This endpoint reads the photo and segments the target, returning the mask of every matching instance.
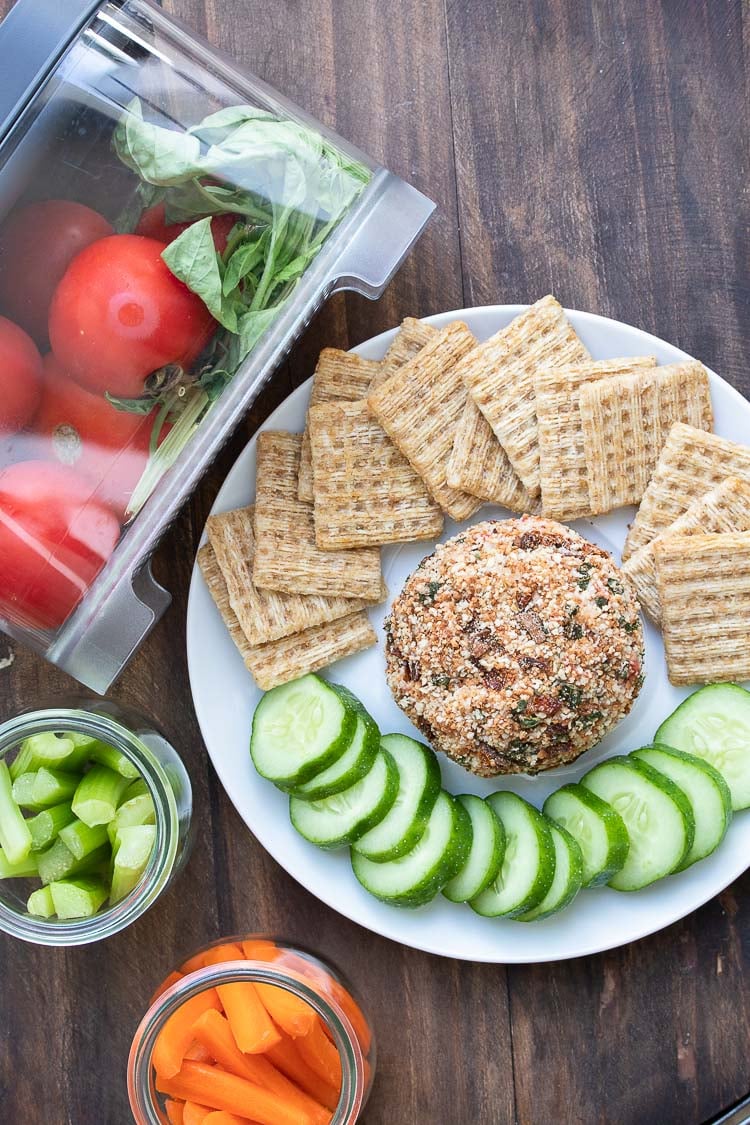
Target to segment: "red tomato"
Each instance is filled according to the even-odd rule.
[[[186,230],[193,223],[189,222],[166,224],[164,203],[159,203],[143,212],[134,233],[147,237],[166,243],[170,243]],[[221,254],[225,250],[229,235],[239,218],[237,215],[227,213],[214,216],[211,221],[211,228],[214,244],[217,251]]]
[[[49,630],[57,629],[74,609],[116,545],[120,531],[119,521],[102,500],[92,496],[91,482],[81,474],[67,467],[39,461],[26,461],[9,466],[0,473],[0,613],[13,623]]]
[[[27,205],[14,212],[0,229],[0,308],[23,328],[42,346],[46,343],[49,309],[53,294],[67,267],[78,252],[96,240],[112,234],[112,226],[97,212],[79,203],[65,200],[50,200]]]
[[[15,433],[29,422],[38,404],[41,391],[42,360],[36,345],[23,330],[6,318],[0,316],[0,435]]]
[[[160,257],[164,244],[148,238],[122,234],[102,239],[83,250],[72,262],[56,290],[51,307],[49,327],[52,351],[63,368],[77,381],[92,391],[136,398],[143,393],[145,378],[168,363],[189,367],[204,348],[216,326],[204,303],[172,274]]]
[[[34,428],[37,445],[35,454],[81,470],[96,484],[96,494],[120,514],[124,513],[131,495],[147,464],[150,439],[155,413],[145,416],[124,412],[117,409],[102,396],[94,394],[78,384],[61,369],[53,354],[49,353],[43,359],[44,381],[41,402],[34,420]]]

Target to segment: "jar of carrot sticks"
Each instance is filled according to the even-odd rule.
[[[163,981],[136,1033],[128,1062],[128,1088],[131,1107],[137,1125],[348,1125],[359,1120],[371,1088],[376,1054],[370,1024],[349,984],[333,968],[310,953],[278,940],[253,935],[220,941],[198,952]]]

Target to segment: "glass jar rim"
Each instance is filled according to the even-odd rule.
[[[222,962],[196,969],[171,985],[153,1000],[136,1030],[128,1057],[127,1086],[131,1109],[137,1125],[161,1125],[162,1119],[157,1114],[152,1090],[151,1057],[159,1033],[169,1017],[189,998],[216,985],[249,982],[277,986],[306,1001],[327,1024],[340,1057],[342,1068],[342,1084],[339,1102],[332,1114],[330,1125],[354,1125],[364,1104],[366,1090],[365,1075],[365,1057],[357,1035],[347,1015],[335,999],[322,996],[302,975],[289,968],[274,968],[274,962],[247,960]],[[233,939],[227,938],[217,944],[231,943]]]
[[[67,947],[88,944],[111,936],[121,931],[143,914],[158,897],[168,882],[177,859],[179,827],[177,804],[167,773],[157,757],[142,740],[113,716],[76,707],[52,706],[44,709],[24,712],[0,724],[0,760],[23,739],[34,734],[68,729],[94,736],[120,751],[138,770],[154,802],[156,837],[146,869],[136,885],[121,901],[89,918],[62,921],[39,918],[12,908],[0,898],[0,930],[14,937],[33,943],[56,947]]]

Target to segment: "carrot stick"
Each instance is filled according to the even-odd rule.
[[[167,1117],[170,1125],[184,1125],[184,1105],[181,1101],[171,1100],[166,1101],[165,1106]]]
[[[278,986],[256,983],[256,987],[262,1003],[275,1023],[293,1038],[309,1034],[317,1018],[317,1014],[309,1003]]]
[[[295,1104],[309,1113],[315,1125],[329,1125],[330,1113],[321,1105],[282,1075],[261,1055],[245,1055],[238,1049],[228,1021],[218,1011],[210,1010],[203,1013],[194,1026],[194,1033],[199,1041],[222,1068],[231,1073],[256,1083],[284,1098],[291,1104]]]
[[[193,1061],[208,1063],[212,1061],[216,1061],[203,1044],[195,1040],[185,1053],[184,1058]],[[215,1009],[209,1009],[209,1011],[215,1011]]]
[[[185,1001],[168,1019],[160,1031],[155,1044],[152,1059],[153,1065],[158,1075],[167,1078],[174,1076],[180,1070],[186,1052],[190,1047],[194,1038],[192,1026],[201,1013],[209,1008],[219,1009],[220,1005],[219,998],[215,989],[206,989]]]
[[[246,959],[267,962],[272,962],[284,956],[283,953],[275,943],[269,940],[263,939],[251,939],[242,941],[241,945]]]
[[[313,1125],[313,1120],[308,1113],[267,1090],[240,1077],[230,1074],[218,1067],[212,1067],[196,1062],[186,1061],[177,1075],[171,1078],[162,1078],[157,1075],[156,1084],[157,1090],[169,1096],[191,1100],[195,1099],[212,1108],[243,1116],[249,1111],[260,1125]]]
[[[204,1121],[203,1125],[257,1125],[249,1119],[232,1114],[225,1111],[211,1111]]]
[[[149,1007],[174,984],[183,978],[183,973],[176,971],[172,971],[165,979],[152,996],[149,1002]]]
[[[348,990],[328,973],[300,956],[284,951],[282,958],[284,964],[315,984],[321,995],[331,997],[337,1002],[349,1019],[360,1043],[363,1053],[367,1054],[370,1050],[372,1035],[369,1025],[361,1009]]]
[[[340,1089],[342,1078],[341,1060],[337,1049],[326,1036],[320,1019],[316,1019],[311,1030],[306,1036],[299,1037],[295,1042],[301,1056],[311,1069],[328,1083],[336,1088]]]
[[[280,1036],[262,1002],[252,982],[237,982],[217,986],[217,991],[238,1047],[241,1051],[253,1054],[263,1052],[275,1043],[280,1042]]]
[[[186,960],[180,967],[180,971],[186,975],[203,967],[204,963],[205,951],[201,951],[201,952]]]
[[[184,1106],[183,1119],[183,1125],[203,1125],[203,1123],[210,1112],[209,1108],[191,1101],[187,1101]]]
[[[235,943],[226,943],[214,947],[205,952],[203,956],[203,967],[222,963],[228,961],[238,960],[241,961],[245,959],[242,948]]]
[[[293,1040],[285,1035],[281,1043],[269,1049],[267,1057],[279,1071],[315,1100],[325,1106],[330,1110],[334,1110],[338,1104],[341,1090],[320,1078],[316,1072],[312,1070],[301,1056]]]

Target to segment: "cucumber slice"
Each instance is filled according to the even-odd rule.
[[[380,747],[380,736],[378,728],[367,712],[362,707],[357,714],[354,735],[350,746],[338,760],[308,781],[292,790],[294,796],[308,800],[316,800],[332,796],[352,786],[369,772]]]
[[[513,917],[533,909],[544,899],[553,881],[555,866],[555,849],[549,822],[539,811],[522,798],[508,790],[491,794],[486,800],[501,821],[505,833],[506,847],[500,872],[488,887],[470,902],[470,906],[479,914],[490,917],[503,916]]]
[[[469,853],[464,865],[458,873],[443,889],[443,895],[452,902],[466,902],[480,894],[497,877],[502,865],[505,848],[505,836],[502,824],[487,802],[474,794],[463,794],[456,798],[468,813],[472,827],[472,839]]]
[[[394,804],[381,822],[356,841],[354,849],[375,862],[386,862],[397,859],[409,852],[418,843],[426,828],[433,808],[441,789],[441,773],[437,757],[431,748],[407,736],[392,734],[382,738],[381,745],[394,759],[399,774],[399,788]]]
[[[355,732],[357,713],[349,693],[338,686],[331,685],[313,673],[275,688],[264,694],[254,713],[250,746],[250,753],[256,769],[260,775],[280,786],[289,788],[301,785],[337,761],[349,748]]]
[[[750,693],[737,684],[710,684],[689,696],[657,730],[654,743],[686,752],[709,762],[724,778],[731,792],[732,809],[736,811],[750,807]]]
[[[409,852],[395,860],[378,863],[353,850],[351,854],[352,868],[357,879],[364,888],[375,897],[392,905],[414,908],[430,902],[444,885],[452,879],[465,862],[471,843],[471,822],[468,814],[461,804],[442,790],[436,800],[426,828],[419,841]]]
[[[631,756],[650,765],[665,775],[678,785],[690,802],[695,824],[695,834],[693,844],[680,869],[686,868],[712,853],[724,838],[732,816],[730,791],[722,776],[707,761],[674,749],[654,745],[634,751]]]
[[[349,789],[319,801],[308,801],[291,796],[289,804],[290,818],[295,829],[306,839],[322,848],[333,848],[352,843],[382,820],[395,802],[398,791],[398,771],[392,756],[386,751],[380,749],[368,774]]]
[[[553,880],[546,895],[536,907],[515,917],[517,921],[530,922],[543,919],[560,911],[569,905],[581,889],[583,881],[583,856],[580,848],[571,834],[557,824],[549,823],[555,850],[555,867]]]
[[[549,796],[543,806],[544,814],[571,834],[580,847],[583,858],[583,887],[594,887],[606,884],[625,863],[630,845],[627,829],[621,815],[593,792],[578,784],[568,784]]]
[[[619,812],[625,822],[630,842],[627,858],[622,868],[610,880],[608,885],[616,890],[627,891],[640,889],[679,869],[688,855],[694,840],[695,824],[690,804],[682,790],[671,780],[644,762],[620,756],[612,758],[595,767],[581,779],[581,784],[595,793]]]

